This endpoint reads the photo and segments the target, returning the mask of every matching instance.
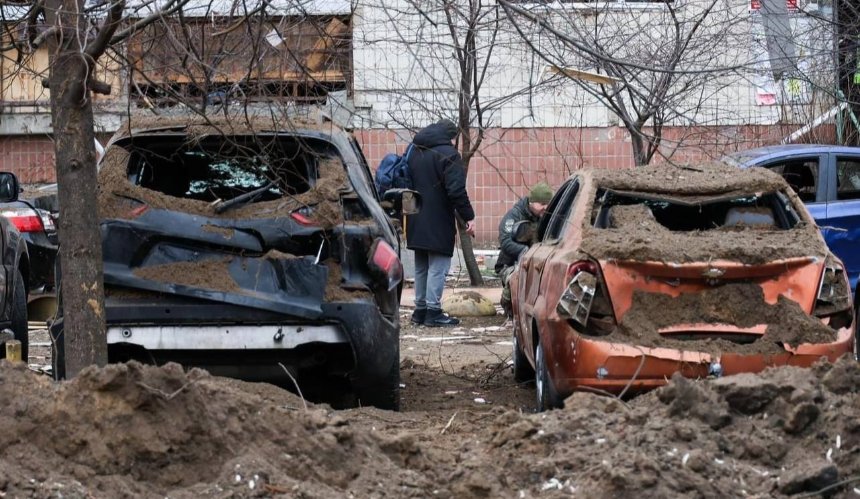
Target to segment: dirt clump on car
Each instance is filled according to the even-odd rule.
[[[344,289],[344,280],[340,264],[333,260],[328,260],[324,263],[328,269],[328,277],[324,295],[324,302],[339,302],[350,301],[358,299],[368,299],[372,298],[372,294],[365,289]]]
[[[134,270],[134,276],[153,281],[168,283],[196,288],[204,288],[227,292],[243,292],[236,282],[232,277],[229,268],[231,261],[228,257],[221,259],[211,259],[192,262],[178,262],[141,267]]]
[[[787,185],[780,175],[763,168],[740,169],[723,163],[716,162],[693,165],[680,165],[662,164],[626,169],[595,169],[595,178],[601,186],[620,191],[646,192],[684,196],[706,196],[740,194],[755,192],[768,192],[782,189]]]
[[[804,343],[822,344],[836,341],[836,332],[817,318],[806,314],[794,300],[780,296],[775,304],[766,303],[761,285],[749,283],[731,283],[697,293],[687,293],[674,297],[660,293],[650,293],[639,290],[634,292],[631,308],[624,315],[618,328],[609,335],[600,339],[633,344],[644,347],[660,347],[717,354],[724,352],[751,354],[775,354],[784,353],[783,344],[794,347]],[[745,328],[761,325],[767,326],[763,335],[754,341],[747,343],[738,343],[722,339],[695,339],[685,340],[673,339],[670,334],[660,334],[659,329],[682,324],[723,324]]]
[[[0,490],[8,497],[113,497],[117,495],[185,498],[196,497],[504,497],[785,497],[795,494],[850,494],[860,470],[860,424],[855,416],[860,403],[860,365],[846,357],[834,364],[821,363],[810,369],[786,367],[710,380],[691,380],[675,375],[665,387],[628,401],[587,393],[576,393],[565,401],[566,408],[537,415],[503,406],[453,410],[439,409],[397,413],[368,408],[340,411],[306,404],[298,397],[273,386],[214,377],[200,370],[183,371],[177,364],[153,367],[133,363],[86,369],[71,381],[58,383],[18,365],[0,361],[0,424]]]

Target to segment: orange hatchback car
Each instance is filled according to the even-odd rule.
[[[521,382],[535,377],[539,411],[562,406],[564,398],[577,389],[624,396],[661,386],[676,372],[693,379],[759,371],[775,365],[809,366],[824,356],[831,361],[855,349],[855,306],[842,264],[828,249],[802,202],[780,176],[763,169],[742,170],[718,164],[692,167],[654,166],[620,170],[585,170],[576,172],[557,192],[536,228],[522,222],[514,228],[516,240],[532,242],[511,279],[514,322],[514,377]]]

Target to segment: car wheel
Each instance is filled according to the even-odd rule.
[[[29,348],[28,322],[27,315],[27,302],[26,289],[23,277],[20,271],[16,271],[14,283],[11,313],[11,322],[10,327],[14,334],[15,339],[21,343],[21,352],[22,360],[26,363],[28,362]],[[5,348],[2,348],[2,358],[5,358]]]
[[[372,383],[367,383],[364,388],[359,391],[358,396],[359,402],[361,406],[373,406],[382,409],[395,411],[399,411],[400,407],[400,369],[399,360],[396,360],[386,376],[379,380]]]
[[[560,398],[550,377],[543,350],[542,345],[538,344],[536,351],[536,385],[537,407],[538,412],[564,407]]]
[[[519,342],[516,324],[514,328],[512,344],[513,343],[512,351],[513,361],[513,375],[516,382],[521,383],[533,380],[535,376],[535,371],[529,363],[523,351]]]

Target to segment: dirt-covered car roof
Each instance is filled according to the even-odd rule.
[[[712,202],[725,196],[731,198],[778,192],[788,198],[800,220],[789,230],[774,228],[745,227],[727,228],[716,227],[712,230],[673,230],[658,223],[651,214],[637,214],[634,207],[614,213],[621,219],[614,227],[594,228],[592,217],[585,217],[580,249],[595,258],[640,261],[656,261],[681,263],[722,260],[753,264],[798,257],[825,257],[829,252],[816,225],[795,193],[779,175],[763,168],[742,169],[722,164],[711,163],[691,166],[658,165],[617,170],[600,169],[577,172],[584,179],[592,179],[587,197],[592,200],[601,188],[636,194],[649,194],[696,204]]]
[[[714,195],[739,192],[769,192],[788,189],[788,185],[780,175],[763,168],[742,169],[717,162],[686,166],[666,165],[651,165],[642,167],[619,169],[602,169],[592,170],[588,173],[595,181],[598,187],[619,190],[678,195]]]
[[[172,130],[182,130],[192,135],[209,135],[213,134],[234,135],[244,135],[276,131],[289,132],[312,131],[330,134],[345,133],[344,129],[317,111],[310,110],[299,113],[272,112],[268,113],[242,113],[234,111],[224,115],[211,115],[203,116],[198,114],[184,113],[155,116],[134,116],[122,124],[114,136],[114,141],[136,134],[166,132]]]

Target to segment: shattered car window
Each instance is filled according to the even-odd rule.
[[[167,137],[138,139],[132,146],[128,169],[129,179],[134,184],[172,196],[209,202],[228,199],[258,191],[252,202],[262,202],[308,192],[319,177],[319,163],[335,154],[323,144],[313,144],[313,140],[299,140],[292,138],[233,137],[226,141],[223,137],[210,137],[189,142],[186,137]]]
[[[682,232],[718,230],[787,230],[795,226],[799,219],[785,196],[778,193],[755,194],[709,199],[662,198],[644,193],[620,193],[607,190],[599,193],[593,223],[594,227],[615,229],[635,226]]]

